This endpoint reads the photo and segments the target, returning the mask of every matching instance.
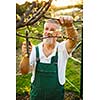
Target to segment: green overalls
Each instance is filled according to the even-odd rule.
[[[58,52],[56,52],[56,56],[53,56],[51,60],[51,63],[49,64],[45,63],[41,63],[39,59],[38,60],[39,56],[39,50],[37,46],[36,48],[36,58],[38,59],[37,61],[36,68],[35,79],[33,83],[31,84],[30,99],[31,100],[64,100],[64,86],[62,85],[60,85],[58,78],[58,71],[57,67],[58,69],[57,64],[58,56]]]

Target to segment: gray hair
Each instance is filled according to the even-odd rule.
[[[58,21],[57,20],[49,19],[45,22],[45,24],[48,23],[53,23],[57,25],[57,29],[59,29],[60,31],[61,27]]]

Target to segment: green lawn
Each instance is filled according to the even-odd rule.
[[[80,89],[80,72],[81,64],[77,62],[70,58],[69,59],[67,64],[66,73],[66,78],[65,89],[66,91],[70,91],[77,92],[79,95]]]

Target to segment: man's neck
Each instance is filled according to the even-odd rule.
[[[50,49],[54,49],[54,48],[56,44],[56,41],[55,43],[49,44],[43,43],[44,48],[47,48],[49,50]]]
[[[55,42],[51,44],[43,43],[43,51],[46,57],[47,57],[51,54],[52,54],[53,51],[55,47],[56,43],[57,42]]]

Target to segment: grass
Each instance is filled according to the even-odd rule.
[[[66,73],[66,77],[67,79],[65,85],[65,90],[67,91],[71,91],[75,92],[79,94],[80,86],[80,70],[81,64],[75,61],[70,58],[69,59],[67,64]],[[74,87],[71,85],[72,84],[74,85]],[[71,84],[69,83],[70,81],[71,83]]]
[[[20,75],[16,76],[16,93],[21,94],[23,94],[27,92],[28,94],[30,91],[30,84],[31,74],[26,74],[28,75]]]

